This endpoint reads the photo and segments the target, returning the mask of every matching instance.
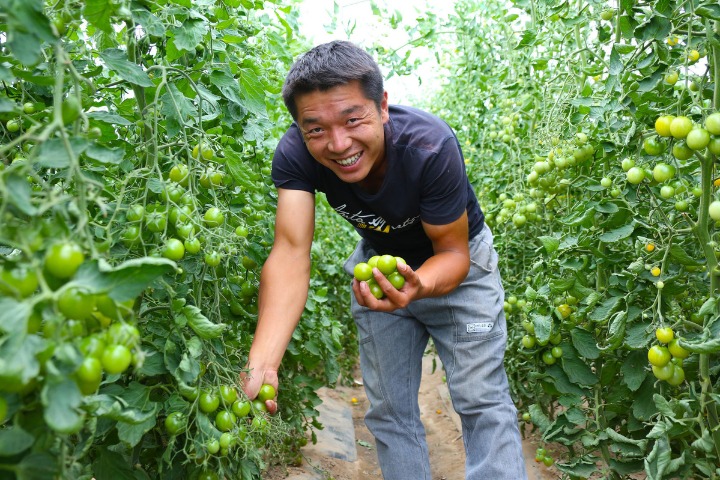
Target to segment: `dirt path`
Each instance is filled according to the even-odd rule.
[[[323,389],[319,395],[330,405],[338,406],[345,412],[346,422],[337,424],[346,426],[347,430],[351,430],[350,421],[354,429],[355,448],[347,446],[357,458],[346,458],[344,453],[329,452],[321,445],[309,445],[303,449],[304,466],[270,470],[263,478],[267,480],[363,480],[382,479],[372,436],[365,425],[363,417],[369,404],[361,384],[353,387],[340,386],[335,389]],[[459,417],[451,408],[449,396],[438,360],[436,371],[432,373],[432,357],[425,356],[423,374],[419,396],[419,400],[429,448],[433,480],[464,480],[464,468],[465,456],[461,434]],[[523,442],[523,446],[529,480],[549,480],[561,478],[555,467],[545,467],[534,462],[535,451],[538,445],[529,435]],[[325,440],[326,444],[334,443],[330,449],[342,449],[337,440]],[[350,437],[350,432],[339,432],[346,434]],[[343,443],[353,442],[351,438]]]

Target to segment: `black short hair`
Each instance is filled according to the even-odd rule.
[[[351,42],[336,40],[316,46],[299,57],[292,66],[288,73],[282,90],[283,100],[293,119],[297,119],[297,109],[294,98],[299,94],[308,93],[315,91],[324,91],[336,86],[348,84],[353,81],[359,81],[364,94],[368,99],[373,100],[379,111],[383,98],[384,90],[382,74],[377,63],[366,51]]]

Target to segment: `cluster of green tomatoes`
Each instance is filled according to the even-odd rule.
[[[367,262],[361,262],[355,265],[354,270],[354,277],[359,281],[363,281],[367,282],[371,292],[376,299],[381,299],[386,295],[380,286],[374,278],[373,269],[376,268],[386,277],[393,287],[399,290],[405,285],[405,278],[397,271],[397,265],[406,263],[404,259],[388,254],[372,256]]]
[[[256,398],[252,400],[240,397],[236,388],[230,385],[222,385],[216,389],[190,389],[181,392],[186,399],[195,403],[197,407],[195,416],[202,415],[211,420],[216,429],[205,429],[205,433],[211,432],[204,444],[204,450],[199,452],[198,458],[218,454],[225,457],[237,445],[242,445],[252,432],[263,434],[269,429],[269,423],[266,415],[267,409],[265,402],[274,399],[276,395],[276,390],[272,385],[263,384]],[[164,422],[167,432],[172,436],[180,435],[188,429],[189,415],[180,410],[169,413]]]
[[[678,344],[678,340],[675,336],[672,327],[661,327],[656,329],[656,337],[659,343],[651,346],[648,352],[648,360],[651,366],[653,374],[657,379],[665,381],[673,386],[679,386],[685,379],[685,374],[683,368],[683,360],[689,357],[690,353]]]

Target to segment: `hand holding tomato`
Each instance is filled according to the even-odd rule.
[[[373,268],[373,278],[384,294],[384,296],[379,300],[372,292],[368,282],[361,282],[354,278],[352,285],[354,294],[359,304],[373,310],[389,312],[397,309],[406,307],[409,303],[417,297],[422,285],[419,277],[415,271],[404,262],[398,262],[396,267],[398,272],[404,277],[404,283],[400,289],[395,288],[390,278],[386,277],[377,267]]]
[[[240,377],[241,383],[243,390],[249,399],[258,399],[264,402],[268,412],[273,416],[277,411],[276,393],[278,389],[278,381],[277,372],[272,370],[265,370],[253,367],[253,363],[251,362],[247,366],[248,372],[241,372]],[[272,398],[268,395],[272,391]]]

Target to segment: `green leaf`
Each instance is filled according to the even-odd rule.
[[[620,304],[624,297],[610,297],[605,300],[587,316],[589,319],[596,322],[603,322],[607,321],[612,313],[618,308]]]
[[[547,376],[553,379],[553,384],[558,391],[565,394],[584,396],[588,393],[580,386],[570,381],[564,370],[557,364],[555,364],[546,369]]]
[[[131,464],[130,459],[124,457],[119,453],[107,449],[103,447],[98,447],[96,453],[95,460],[92,465],[94,478],[97,480],[136,480]]]
[[[521,40],[515,48],[516,50],[535,45],[537,42],[537,32],[534,30],[526,30],[522,35]]]
[[[175,84],[168,85],[166,93],[162,95],[161,100],[162,104],[160,109],[162,114],[166,116],[166,123],[167,133],[170,137],[177,135],[180,131],[181,127],[186,125],[189,119],[196,110],[191,101],[180,92]]]
[[[41,395],[42,401],[44,408],[44,418],[47,424],[54,430],[58,432],[74,432],[77,428],[78,423],[81,422],[84,416],[79,408],[82,403],[82,395],[76,383],[73,379],[66,377],[59,377],[57,378],[49,377],[44,384]]]
[[[181,27],[173,27],[170,31],[174,37],[174,45],[181,51],[194,51],[197,46],[202,40],[204,36],[208,31],[208,27],[205,21],[191,18],[184,21]]]
[[[90,112],[87,114],[89,118],[113,125],[122,125],[124,126],[133,125],[133,122],[130,121],[119,115],[101,111],[97,111],[93,112]]]
[[[626,358],[621,367],[622,380],[629,389],[633,391],[637,391],[643,383],[648,375],[648,370],[646,369],[647,357],[645,351],[632,351]]]
[[[10,390],[9,386],[24,386],[39,375],[40,369],[40,365],[37,360],[36,355],[47,347],[47,342],[43,339],[35,335],[13,334],[0,339],[0,384],[2,384],[4,390]]]
[[[110,69],[116,73],[121,78],[129,83],[138,85],[144,87],[152,87],[154,84],[145,71],[138,65],[129,61],[125,51],[114,48],[103,50],[99,55],[101,58]]]
[[[628,224],[600,235],[599,238],[602,242],[609,243],[613,243],[628,237],[632,234],[635,228],[634,221]]]
[[[672,26],[670,20],[660,15],[651,15],[649,21],[636,28],[635,32],[635,36],[645,42],[653,40],[663,41],[670,33]]]
[[[644,462],[648,480],[662,480],[666,478],[665,474],[672,457],[671,448],[667,437],[662,437],[655,442],[652,450],[647,457]]]
[[[9,174],[5,182],[8,193],[7,200],[18,208],[19,210],[28,215],[34,215],[38,209],[31,202],[32,194],[32,187],[24,176],[14,172]]]
[[[551,254],[557,250],[560,244],[560,240],[557,238],[549,236],[540,236],[538,238],[542,244],[548,254]]]
[[[27,322],[32,311],[31,304],[24,302],[19,302],[12,298],[3,296],[0,300],[0,330],[9,333],[23,333],[27,331]]]
[[[563,345],[562,367],[571,382],[582,385],[592,386],[598,382],[598,378],[593,372],[590,366],[585,363],[582,359],[578,357],[577,353],[572,345],[567,344]]]
[[[243,106],[256,116],[263,117],[267,116],[265,101],[265,91],[263,84],[253,70],[248,68],[241,68],[239,74],[239,84],[241,93],[244,99]]]
[[[91,261],[85,262],[78,271],[70,283],[76,286],[81,286],[93,293],[100,293],[107,292],[109,296],[117,302],[121,302],[136,298],[141,293],[158,277],[175,269],[175,263],[167,259],[151,257],[143,257],[126,261],[119,265],[114,267],[101,258],[98,262]]]
[[[10,425],[0,430],[0,457],[7,457],[16,455],[31,447],[35,440],[34,436],[23,430],[20,426],[14,425]]]
[[[542,432],[546,431],[549,427],[551,423],[549,419],[545,414],[543,410],[540,406],[536,404],[531,404],[528,410],[531,415],[531,419],[534,425],[536,425]]]
[[[535,331],[535,335],[538,342],[541,343],[549,341],[550,336],[552,332],[552,318],[549,316],[545,316],[534,313],[532,313],[531,316]]]
[[[678,340],[678,345],[692,353],[707,354],[713,354],[720,353],[720,337],[715,337],[706,340],[696,341],[689,341],[682,338]]]
[[[75,137],[70,139],[70,146],[71,152],[67,149],[62,139],[54,138],[42,143],[38,148],[38,156],[35,164],[42,167],[49,168],[56,168],[60,169],[69,167],[71,163],[71,159],[70,155],[77,156],[86,150],[89,144],[88,140],[80,137]]]
[[[654,387],[655,379],[653,375],[648,375],[643,383],[634,396],[634,400],[632,403],[632,411],[633,415],[637,420],[644,421],[648,420],[657,413],[657,408],[653,399],[653,396],[655,392]]]
[[[591,332],[579,327],[575,327],[570,332],[570,336],[572,339],[573,345],[579,354],[586,358],[594,360],[600,356],[600,350],[597,346],[597,342],[595,341],[595,337]]]
[[[35,452],[24,457],[14,468],[17,480],[45,480],[53,478],[58,478],[59,472],[58,458],[46,452]]]
[[[94,143],[89,145],[84,154],[90,158],[104,164],[116,165],[121,163],[124,158],[125,152],[122,148],[110,148]]]
[[[116,7],[110,2],[106,0],[86,0],[83,10],[83,16],[89,23],[98,29],[106,33],[112,33],[112,27],[110,22],[110,18]]]
[[[680,245],[674,244],[670,247],[669,254],[679,263],[683,265],[696,266],[702,265],[702,262],[696,260],[689,256],[683,248]]]
[[[715,3],[708,3],[708,4],[700,6],[694,9],[694,13],[702,17],[708,18],[716,21],[720,21],[720,6]]]

